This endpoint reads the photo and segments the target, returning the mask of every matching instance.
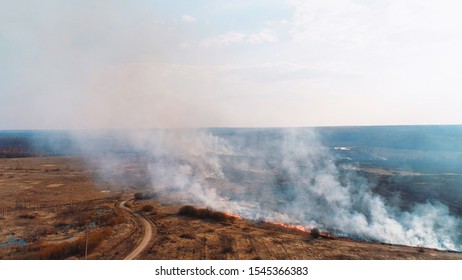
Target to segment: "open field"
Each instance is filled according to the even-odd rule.
[[[84,259],[86,250],[88,259],[124,259],[130,256],[136,259],[462,259],[462,254],[421,248],[355,241],[342,238],[313,238],[308,233],[268,223],[252,221],[220,215],[208,217],[197,217],[179,214],[181,205],[155,198],[133,199],[135,193],[147,193],[149,189],[138,177],[136,162],[125,165],[125,170],[114,170],[114,178],[123,177],[123,185],[117,188],[97,176],[98,170],[91,168],[79,157],[32,157],[0,159],[0,255],[0,259]],[[130,211],[121,206],[122,201],[129,201],[124,204]],[[151,232],[147,240],[146,231]]]

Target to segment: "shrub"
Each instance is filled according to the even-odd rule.
[[[222,252],[223,254],[232,253],[234,252],[234,249],[230,246],[225,246],[222,248]]]
[[[123,222],[124,220],[123,216],[116,213],[106,213],[106,214],[99,216],[96,220],[97,223],[102,226],[114,226]]]
[[[144,199],[150,199],[157,198],[157,194],[154,192],[149,192],[144,195]]]
[[[141,209],[143,212],[151,212],[155,209],[154,208],[152,205],[146,204],[148,205],[143,205]]]
[[[77,211],[79,212],[75,212],[72,218],[73,218],[73,222],[74,226],[79,227],[83,227],[89,224],[94,218],[92,214],[93,213],[89,213],[86,211]]]
[[[219,239],[222,246],[221,251],[224,254],[230,253],[234,253],[233,242],[234,244],[234,239],[232,236],[222,235]]]
[[[187,233],[179,235],[180,238],[187,239],[195,239],[195,236],[191,234]]]
[[[219,222],[225,222],[233,219],[233,217],[231,217],[222,212],[215,211],[210,209],[202,208],[196,208],[192,206],[188,205],[181,207],[178,212],[179,215],[186,216],[194,218],[211,220]]]
[[[139,193],[135,193],[134,196],[135,200],[143,200],[145,198],[143,193],[137,192]]]
[[[312,237],[315,238],[319,238],[320,236],[320,232],[318,228],[313,228],[310,232]]]
[[[31,214],[21,214],[23,215],[19,215],[18,218],[21,219],[35,219],[36,217],[35,215]]]
[[[67,222],[63,221],[59,221],[55,223],[54,226],[56,228],[60,228],[69,226],[69,224]]]
[[[178,212],[179,215],[186,216],[191,216],[189,217],[197,216],[198,211],[195,207],[188,205],[181,207]]]
[[[37,242],[41,237],[52,234],[56,233],[56,229],[55,229],[51,226],[42,226],[33,227],[29,229],[29,230],[25,232],[25,237],[27,241],[32,242]]]

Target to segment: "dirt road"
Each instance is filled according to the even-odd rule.
[[[150,241],[152,237],[153,233],[151,224],[142,216],[131,209],[125,206],[126,201],[122,201],[119,205],[120,208],[127,212],[131,215],[137,220],[140,221],[143,226],[144,230],[143,238],[140,244],[129,254],[123,259],[126,260],[132,260],[136,259],[145,248],[146,248]]]

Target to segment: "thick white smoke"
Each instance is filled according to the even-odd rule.
[[[415,204],[405,211],[394,205],[388,205],[385,199],[373,192],[371,183],[354,174],[341,174],[336,165],[333,155],[321,143],[314,131],[306,129],[282,130],[278,137],[272,138],[270,134],[265,135],[266,139],[251,143],[244,141],[228,141],[204,130],[178,129],[137,132],[135,131],[125,136],[131,148],[144,155],[144,167],[148,186],[162,199],[172,200],[181,203],[194,203],[215,209],[234,213],[250,219],[281,222],[309,227],[315,226],[354,238],[390,243],[462,251],[458,234],[462,220],[451,215],[445,205],[438,203]],[[113,168],[118,157],[111,157],[111,160],[103,161],[103,172]]]
[[[334,163],[334,158],[316,137],[314,133],[301,133],[293,132],[284,136],[282,152],[282,169],[286,172],[291,190],[294,192],[293,199],[284,210],[288,215],[294,217],[302,223],[315,223],[343,231],[348,235],[390,243],[430,247],[442,249],[461,250],[458,240],[458,234],[461,223],[460,219],[449,215],[448,209],[445,205],[428,203],[414,205],[410,211],[402,211],[397,207],[387,205],[382,197],[373,193],[370,184],[357,178],[351,179],[341,183],[339,179],[340,175],[338,170]]]
[[[154,160],[148,164],[149,175],[154,189],[162,194],[175,192],[178,198],[186,201],[203,204],[210,207],[221,208],[224,202],[222,198],[213,187],[209,186],[207,180],[212,178],[223,180],[225,179],[218,155],[233,155],[233,151],[222,139],[205,132],[189,130],[165,130],[158,133],[151,138],[152,141],[147,152]]]

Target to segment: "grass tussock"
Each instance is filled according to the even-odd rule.
[[[187,205],[182,207],[181,207],[178,212],[179,215],[194,218],[214,221],[217,222],[227,222],[233,220],[234,218],[225,214],[226,213],[215,211],[210,209],[204,208],[197,208],[193,206]]]
[[[193,234],[186,233],[179,235],[180,238],[187,239],[191,239],[189,240],[195,239],[195,236]]]
[[[139,192],[134,194],[134,199],[137,200],[143,200],[144,198],[144,194]]]
[[[22,219],[26,219],[31,220],[36,218],[36,216],[32,214],[22,214],[18,216],[17,217],[17,218]]]
[[[154,208],[152,205],[147,204],[148,205],[143,205],[141,209],[143,212],[148,212],[146,213],[151,212],[155,209]]]
[[[108,213],[104,215],[102,215],[100,216],[95,219],[97,223],[101,226],[114,226],[116,225],[124,222],[124,217],[118,213]]]
[[[234,253],[233,242],[234,244],[234,238],[231,236],[226,235],[222,235],[221,237],[220,235],[220,242],[222,246],[221,251],[222,254]]]

